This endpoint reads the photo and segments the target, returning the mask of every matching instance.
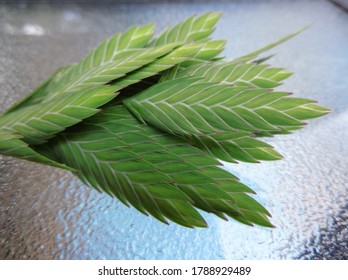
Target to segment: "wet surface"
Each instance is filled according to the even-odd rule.
[[[175,3],[101,5],[95,6],[78,4],[50,5],[0,5],[0,111],[4,111],[7,107],[26,94],[60,66],[76,61],[83,56],[102,39],[118,31],[122,31],[133,24],[158,23],[158,31],[167,25],[180,21],[194,13],[198,14],[209,10],[221,10],[223,14],[213,37],[229,40],[224,56],[230,59],[260,47],[308,24],[315,23],[312,27],[292,40],[270,52],[278,54],[269,62],[275,66],[284,67],[296,73],[281,87],[300,96],[315,99],[334,111],[329,115],[311,122],[309,126],[293,135],[276,137],[269,141],[285,156],[284,160],[253,165],[247,164],[229,164],[225,167],[238,176],[259,194],[255,197],[265,205],[272,214],[276,228],[271,230],[258,227],[251,228],[231,221],[226,222],[208,214],[203,214],[210,227],[206,229],[186,229],[174,224],[167,226],[126,207],[117,201],[86,187],[76,178],[64,171],[7,157],[0,155],[0,259],[348,259],[348,147],[346,143],[348,136],[348,14],[333,4],[323,1],[267,1],[260,3],[245,1],[231,3],[224,1],[187,4]]]

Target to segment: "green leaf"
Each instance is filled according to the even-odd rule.
[[[305,116],[308,109],[296,106],[291,100],[287,93],[281,92],[274,92],[263,89],[255,89],[246,87],[232,86],[212,83],[196,78],[187,78],[185,77],[161,83],[152,87],[133,97],[124,101],[125,106],[142,120],[171,133],[183,135],[194,135],[218,133],[238,131],[246,131],[253,133],[264,131],[270,131],[274,132],[282,130],[288,130],[292,127],[297,128],[305,124],[302,120],[307,118]],[[281,109],[274,108],[272,104],[283,99],[289,100],[288,106]],[[286,113],[287,111],[296,109],[302,112],[301,121]],[[328,113],[326,109],[318,110],[314,111],[320,114]],[[292,111],[294,116],[299,112]],[[309,101],[311,105],[314,101]],[[308,118],[313,117],[310,114]]]
[[[238,86],[248,86],[264,88],[273,88],[281,85],[281,81],[292,75],[293,74],[282,68],[272,68],[267,65],[247,63],[241,63],[225,62],[221,63],[208,62],[194,65],[181,71],[175,76],[171,78],[176,78],[192,76],[201,77],[210,82],[226,84],[232,84]]]
[[[39,104],[24,107],[0,118],[0,127],[12,131],[19,133],[25,137],[24,141],[31,144],[39,144],[63,130],[98,112],[97,108],[110,101],[116,96],[115,92],[130,84],[135,83],[134,79],[129,79],[121,85],[115,85],[111,87],[102,85],[113,79],[124,76],[127,72],[132,71],[144,65],[169,52],[175,46],[171,45],[148,49],[135,50],[132,55],[127,56],[87,71],[81,74],[79,79],[64,85],[61,90],[49,95]]]
[[[21,100],[16,103],[5,112],[5,114],[9,113],[21,108],[36,104],[41,103],[44,98],[62,89],[67,84],[74,81],[76,79],[82,74],[94,67],[102,65],[108,62],[116,60],[120,57],[128,54],[127,50],[132,49],[136,49],[144,47],[152,37],[154,33],[154,24],[150,24],[142,27],[137,26],[133,26],[123,34],[117,33],[108,39],[104,40],[100,45],[89,53],[86,58],[82,59],[79,63],[63,67],[57,71],[41,85],[22,100]]]
[[[0,153],[6,155],[15,157],[36,162],[41,163],[68,170],[74,170],[74,169],[63,164],[58,163],[38,153],[34,149],[30,148],[28,144],[21,140],[21,136],[10,132],[3,129],[0,133]]]
[[[166,70],[185,61],[193,60],[197,57],[199,57],[207,50],[211,47],[210,44],[214,42],[193,43],[184,45],[179,47],[175,49],[171,52],[159,58],[139,69],[130,73],[123,77],[113,81],[112,85],[117,85],[123,87],[136,83],[149,77],[153,76]],[[215,49],[216,53],[222,50],[220,49]]]
[[[113,68],[118,67],[126,67],[123,65],[118,65],[117,61],[125,63],[128,59],[132,59],[132,56],[140,56],[135,59],[143,60],[142,52],[150,53],[157,50],[151,48],[142,50],[147,44],[154,34],[154,24],[150,24],[141,27],[137,26],[132,27],[122,34],[123,33],[117,33],[111,37],[105,40],[97,47],[93,50],[89,52],[87,56],[78,63],[70,67],[65,75],[55,78],[49,85],[47,91],[53,93],[55,93],[63,90],[67,91],[67,85],[71,84],[75,85],[82,82],[86,76],[92,75],[95,76],[100,75],[99,72],[105,70],[104,72],[112,71]],[[109,78],[107,81],[113,80]],[[142,63],[143,65],[147,63]]]
[[[8,114],[1,118],[0,119],[0,128],[15,132],[21,135],[26,143],[33,144],[39,144],[44,142],[58,133],[62,131],[67,127],[71,126],[79,122],[83,119],[93,115],[98,112],[97,108],[111,100],[116,96],[114,88],[109,86],[103,86],[85,90],[81,90],[74,93],[64,95],[50,101],[35,105],[30,106]]]
[[[204,79],[183,77],[160,83],[131,98],[124,100],[125,106],[140,120],[150,124],[162,130],[182,137],[195,146],[222,160],[232,162],[241,161],[257,163],[261,160],[279,160],[282,156],[268,145],[252,137],[254,133],[259,136],[262,131],[268,136],[275,134],[282,134],[292,130],[301,128],[305,124],[301,121],[328,113],[327,108],[319,107],[315,110],[309,109],[309,105],[313,106],[313,101],[306,99],[294,98],[294,102],[285,92],[273,92],[266,89],[255,89],[247,87],[233,86],[208,82]]]
[[[155,59],[168,53],[177,45],[173,44],[170,44],[159,47],[138,49],[132,49],[117,56],[111,61],[106,62],[100,65],[94,65],[90,67],[82,67],[76,75],[74,74],[74,79],[65,83],[65,81],[59,89],[45,98],[45,101],[51,100],[55,97],[68,92],[73,92],[79,90],[104,84],[121,77],[128,73],[154,61]]]
[[[139,123],[123,106],[109,106],[100,113],[80,124],[74,131],[61,133],[57,138],[46,144],[47,148],[51,149],[60,157],[60,161],[66,163],[77,171],[78,176],[93,186],[119,198],[125,204],[130,204],[145,214],[149,214],[165,223],[167,218],[187,227],[207,226],[202,217],[195,211],[194,207],[217,214],[242,215],[240,208],[236,202],[245,207],[242,203],[247,198],[236,195],[243,190],[249,191],[248,187],[242,188],[240,183],[229,185],[228,192],[218,186],[231,182],[236,182],[236,177],[218,167],[219,163],[213,158],[178,138]],[[195,158],[205,157],[204,161],[196,161]],[[263,207],[259,206],[257,211],[264,213]],[[238,201],[232,198],[232,193]],[[255,201],[255,205],[260,205]]]
[[[216,134],[195,136],[197,135],[185,136],[185,137],[191,144],[201,149],[206,151],[215,157],[225,161],[231,162],[244,161],[244,162],[257,163],[261,160],[277,160],[283,157],[269,145],[252,137],[249,133],[243,132],[229,132],[231,133]]]
[[[187,59],[180,64],[164,73],[161,78],[161,81],[173,79],[178,69],[201,63],[207,60],[212,60],[223,51],[226,42],[223,40],[218,40],[210,41],[209,38],[210,34],[214,31],[214,27],[221,14],[218,13],[207,13],[197,18],[193,16],[189,18],[184,22],[178,24],[171,29],[166,30],[157,38],[151,43],[154,45],[159,45],[167,43],[182,42],[180,43],[200,42],[204,42],[205,46],[198,52],[194,56]]]
[[[210,12],[202,15],[197,18],[193,16],[190,17],[185,21],[176,25],[176,26],[171,29],[166,30],[150,43],[151,46],[157,46],[170,43],[179,42],[185,43],[188,42],[203,40],[209,37],[214,30],[214,27],[220,16],[219,13]]]
[[[29,94],[22,99],[13,104],[11,107],[6,110],[3,114],[4,115],[11,113],[15,111],[34,104],[39,103],[41,102],[43,98],[47,95],[48,91],[47,90],[48,85],[51,83],[60,76],[64,75],[70,66],[64,66],[58,70],[44,82]]]

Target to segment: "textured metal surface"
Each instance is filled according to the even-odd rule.
[[[0,259],[294,259],[348,259],[348,147],[346,143],[348,136],[348,15],[331,3],[318,1],[268,1],[257,3],[247,1],[211,3],[172,4],[158,3],[154,5],[134,4],[86,6],[80,5],[0,5],[0,107],[1,111],[26,94],[59,66],[76,61],[103,38],[136,23],[158,22],[159,30],[192,14],[213,10],[224,11],[214,37],[228,39],[226,57],[231,58],[262,46],[310,23],[315,24],[307,31],[271,52],[278,54],[270,63],[293,70],[295,74],[282,87],[301,96],[315,99],[334,110],[329,116],[311,122],[309,126],[293,135],[276,137],[270,141],[284,156],[284,160],[253,165],[248,164],[226,165],[227,169],[234,173],[258,192],[257,198],[271,211],[276,229],[251,228],[232,222],[224,222],[208,214],[203,214],[211,227],[207,229],[186,229],[173,224],[167,226],[124,206],[117,201],[86,187],[70,174],[60,170],[7,157],[0,156]]]

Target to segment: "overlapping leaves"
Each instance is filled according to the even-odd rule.
[[[218,160],[256,162],[263,160],[275,160],[282,157],[270,145],[259,140],[261,136],[289,133],[304,126],[304,120],[325,115],[328,110],[307,99],[290,97],[288,93],[271,90],[292,74],[288,71],[262,64],[263,59],[253,62],[257,55],[296,35],[295,33],[259,50],[228,62],[216,58],[223,49],[225,41],[208,39],[219,17],[218,13],[208,13],[198,17],[191,17],[153,39],[154,25],[133,27],[104,41],[79,62],[61,69],[24,99],[11,107],[0,119],[0,153],[72,170],[83,182],[116,197],[123,203],[166,223],[170,220],[187,227],[205,227],[206,223],[197,209],[212,213],[223,219],[230,217],[240,222],[250,225],[256,224],[271,227],[268,211],[246,193],[254,192],[233,175],[221,168]]]

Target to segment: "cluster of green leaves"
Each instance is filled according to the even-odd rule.
[[[25,98],[14,105],[0,117],[0,153],[66,169],[74,173],[85,183],[118,199],[126,205],[131,205],[146,215],[151,215],[166,224],[170,220],[187,227],[206,227],[206,223],[197,209],[212,213],[223,219],[229,217],[248,225],[256,224],[272,228],[268,211],[247,193],[254,193],[233,175],[221,168],[219,159],[230,162],[255,162],[280,159],[281,155],[268,144],[258,139],[263,136],[289,133],[304,126],[304,120],[319,117],[330,111],[309,99],[289,97],[289,93],[271,90],[292,74],[281,68],[274,68],[262,63],[268,57],[254,60],[261,53],[293,37],[295,33],[261,49],[231,61],[225,61],[217,56],[223,51],[225,41],[208,39],[219,17],[219,13],[208,13],[197,17],[191,17],[153,39],[155,25],[134,26],[122,34],[117,34],[104,41],[79,62],[62,68]]]

